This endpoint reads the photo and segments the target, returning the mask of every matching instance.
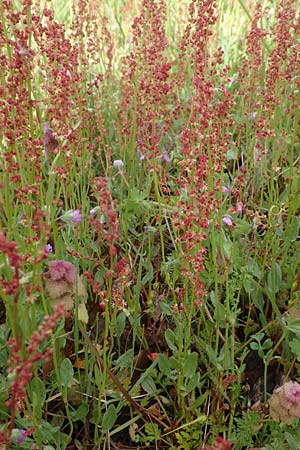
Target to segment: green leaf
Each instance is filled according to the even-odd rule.
[[[188,383],[184,388],[185,393],[188,394],[194,390],[198,385],[199,387],[200,381],[200,373],[198,372],[191,377]]]
[[[289,432],[285,432],[285,437],[289,446],[289,449],[292,450],[299,450],[299,441],[295,440],[295,438]]]
[[[264,306],[265,302],[264,300],[263,291],[260,285],[253,280],[252,283],[253,284],[253,288],[250,293],[250,296],[251,300],[255,307],[257,307],[263,314],[264,310]]]
[[[145,431],[146,435],[145,442],[150,442],[157,441],[161,438],[161,434],[160,429],[158,425],[153,423],[146,423],[145,426]]]
[[[241,220],[236,220],[235,226],[233,230],[232,231],[232,235],[237,238],[244,235],[248,235],[251,231],[252,229],[251,225],[247,222],[243,220],[239,219]]]
[[[291,222],[287,227],[284,234],[285,234],[285,236],[290,242],[294,242],[297,240],[299,233],[299,221],[298,217],[294,216],[291,221]]]
[[[300,340],[296,338],[295,338],[288,342],[289,344],[289,346],[292,352],[296,355],[297,361],[300,361]]]
[[[72,420],[75,421],[82,421],[87,415],[89,411],[89,407],[87,403],[82,403],[76,410],[71,412]]]
[[[223,369],[223,368],[218,359],[217,355],[215,351],[212,347],[207,344],[205,347],[209,360],[212,364],[218,371],[222,371]]]
[[[102,377],[102,373],[99,368],[98,365],[95,365],[94,369],[94,373],[95,377],[96,385],[100,386],[101,385],[103,381]]]
[[[249,260],[247,266],[247,271],[254,276],[259,279],[261,279],[262,273],[262,272],[258,264],[253,258],[249,258]]]
[[[195,352],[185,355],[183,371],[185,377],[190,378],[194,376],[198,367],[198,353]]]
[[[147,271],[143,278],[142,279],[142,284],[144,285],[152,280],[154,275],[154,270],[152,265],[151,262],[148,266]]]
[[[279,291],[282,279],[281,270],[281,269],[277,262],[273,262],[272,265],[271,269],[268,274],[267,279],[267,288],[270,294],[274,297],[277,292]]]
[[[220,302],[216,302],[214,305],[214,319],[218,322],[220,322],[220,326],[224,326],[225,324],[226,310],[224,305]]]
[[[132,349],[130,349],[118,358],[114,363],[114,365],[118,367],[125,368],[131,367],[133,360],[134,354],[134,350]]]
[[[43,437],[43,439],[45,443],[52,442],[54,441],[54,438],[60,430],[60,427],[58,426],[53,426],[48,422],[44,420],[42,420],[40,426],[42,431]]]
[[[30,382],[29,396],[31,400],[32,406],[32,415],[35,421],[40,422],[42,418],[42,415],[43,407],[46,397],[46,390],[44,384],[41,379],[35,378]]]
[[[300,334],[300,318],[296,319],[294,319],[288,322],[286,328],[290,331],[296,334]]]
[[[126,322],[126,315],[123,311],[117,316],[116,321],[116,334],[118,338],[120,338],[125,328]]]
[[[249,275],[246,275],[243,279],[243,286],[245,290],[248,294],[250,296],[251,300],[255,306],[256,307],[262,312],[263,312],[264,304],[264,300],[263,296],[262,289],[258,283]]]
[[[252,337],[257,341],[260,342],[265,336],[265,332],[263,331],[258,332],[255,336]]]
[[[104,432],[105,432],[111,429],[115,423],[117,418],[117,414],[115,406],[112,403],[108,408],[103,416],[102,424],[102,428]]]
[[[66,387],[70,386],[71,382],[73,378],[74,373],[72,364],[70,360],[71,359],[66,358],[62,361],[60,369],[60,381],[62,386]]]
[[[180,362],[178,361],[177,357],[171,356],[169,360],[170,365],[171,369],[178,370],[182,369],[181,368]]]
[[[243,279],[243,286],[247,294],[250,295],[252,291],[253,287],[253,278],[247,274],[246,274]]]
[[[266,350],[273,347],[273,343],[271,339],[269,337],[262,345],[262,349],[265,350]]]
[[[82,301],[78,306],[78,320],[82,322],[83,323],[87,324],[89,319],[88,312],[86,306]]]
[[[159,354],[158,357],[158,363],[159,369],[163,375],[168,376],[166,377],[170,378],[172,373],[171,370],[169,359],[163,354]]]
[[[42,407],[44,403],[46,398],[46,391],[45,386],[41,379],[37,378],[34,378],[30,383],[30,390],[32,393],[36,393],[39,398],[39,402]]]
[[[225,258],[229,261],[232,260],[233,246],[233,245],[230,239],[226,239],[224,238],[222,243],[222,247]]]
[[[172,310],[170,305],[164,302],[159,302],[159,308],[161,311],[163,313],[167,315],[172,315]]]
[[[226,155],[226,160],[229,161],[236,160],[237,156],[237,151],[233,148],[227,152]]]
[[[153,377],[147,376],[143,381],[141,384],[142,388],[150,395],[151,395],[157,392],[157,388],[152,378]]]
[[[165,338],[168,345],[171,350],[175,353],[177,353],[178,349],[177,351],[176,341],[177,341],[175,333],[172,330],[168,329],[167,329],[165,333]]]

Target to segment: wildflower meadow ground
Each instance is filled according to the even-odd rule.
[[[135,450],[150,449],[191,450],[300,450],[300,242],[299,235],[300,213],[300,23],[299,2],[292,0],[0,0],[0,346],[0,450]]]

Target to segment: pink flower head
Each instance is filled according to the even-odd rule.
[[[299,404],[300,406],[300,385],[296,382],[291,381],[283,385],[284,397],[284,401],[285,399],[287,403],[291,403],[293,405]]]
[[[64,280],[68,282],[69,283],[75,283],[76,279],[76,270],[73,264],[63,260],[53,260],[55,261],[50,261],[48,262],[49,270],[48,275],[51,280],[55,281]]]
[[[46,252],[48,253],[52,253],[53,252],[53,248],[51,244],[49,242],[45,247]]]
[[[243,203],[241,202],[237,202],[236,209],[238,214],[242,213],[243,207]]]
[[[213,445],[212,450],[229,450],[231,449],[231,445],[229,441],[228,440],[224,440],[223,438],[219,436],[216,440],[214,446]]]
[[[53,133],[48,123],[44,123],[43,126],[43,138],[44,152],[45,158],[48,158],[49,154],[53,152],[58,146],[58,142]]]
[[[232,219],[228,216],[224,216],[222,220],[222,222],[226,225],[231,228],[233,227],[233,223]]]
[[[26,430],[14,428],[12,431],[11,439],[13,443],[20,444],[22,444],[25,440],[28,434],[26,431]]]
[[[270,409],[270,414],[273,420],[280,421],[287,423],[291,423],[294,418],[300,418],[300,385],[296,382],[290,381],[285,383],[279,388],[275,389],[269,401]]]
[[[229,193],[229,190],[227,186],[222,186],[222,193],[226,194]]]
[[[163,152],[163,154],[161,156],[162,161],[168,164],[171,163],[172,160],[171,159],[168,153],[167,152]]]
[[[72,222],[76,223],[77,224],[81,223],[82,219],[82,214],[79,209],[75,210],[71,213],[71,218]]]

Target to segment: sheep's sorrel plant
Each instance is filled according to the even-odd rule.
[[[299,197],[300,10],[296,0],[235,1],[187,0],[88,1],[84,0],[0,0],[0,132],[0,450],[130,449],[208,450],[295,449],[299,447],[300,282]]]

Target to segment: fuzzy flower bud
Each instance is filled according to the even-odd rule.
[[[113,163],[114,168],[120,171],[123,168],[124,164],[122,160],[114,160]]]
[[[95,216],[97,214],[100,209],[100,208],[101,207],[97,206],[93,208],[89,211],[89,213],[91,216]]]
[[[11,438],[12,443],[18,444],[22,444],[25,440],[27,436],[27,432],[25,430],[21,429],[14,428],[12,431]]]
[[[77,210],[71,210],[67,211],[61,216],[61,220],[69,224],[73,223],[77,224],[81,223],[82,219],[82,214],[79,209],[75,209]]]

